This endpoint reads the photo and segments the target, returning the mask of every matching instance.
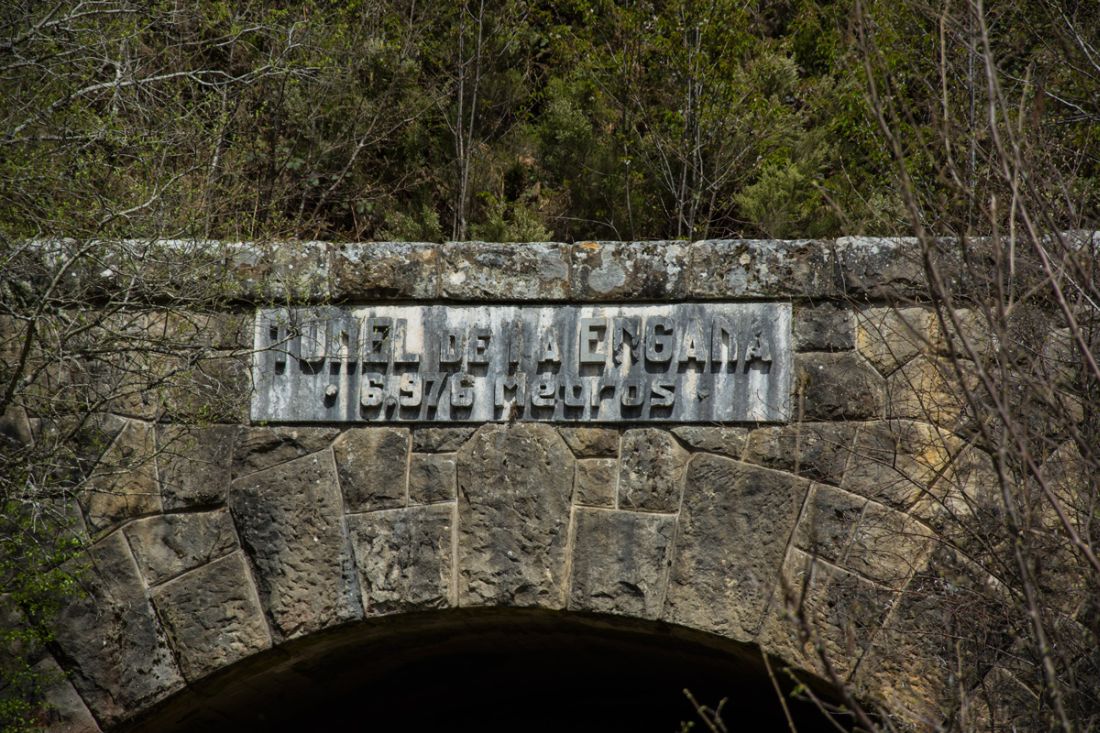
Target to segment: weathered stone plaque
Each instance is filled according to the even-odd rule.
[[[692,303],[656,305],[453,306],[449,305],[261,309],[256,319],[252,420],[274,422],[475,422],[521,420],[607,422],[786,422],[789,416],[791,305],[784,303]]]

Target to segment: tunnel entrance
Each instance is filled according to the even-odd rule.
[[[467,730],[488,731],[654,731],[677,733],[689,722],[694,732],[708,730],[683,692],[686,687],[701,704],[712,706],[727,697],[724,718],[731,731],[790,731],[783,709],[757,649],[666,624],[546,611],[450,611],[391,617],[351,625],[288,643],[229,667],[169,699],[120,730],[133,731],[301,731],[324,730],[401,731]],[[805,696],[791,697],[793,683],[777,661],[772,665],[799,733],[837,730]],[[830,702],[836,699],[821,682],[799,674],[818,697]]]

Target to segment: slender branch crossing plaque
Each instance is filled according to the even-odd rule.
[[[789,415],[791,307],[786,303],[693,303],[657,305],[452,306],[448,305],[260,309],[256,321],[251,416],[254,422],[473,422],[523,420],[578,422],[787,422]]]

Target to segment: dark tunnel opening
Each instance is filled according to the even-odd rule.
[[[694,732],[708,729],[683,692],[688,689],[700,704],[712,707],[726,697],[724,719],[730,731],[790,731],[782,706],[757,649],[661,623],[540,611],[494,611],[482,610],[411,614],[358,623],[293,641],[229,667],[174,696],[118,730],[133,731],[304,731],[340,729],[350,731],[653,731],[677,733],[689,722]],[[794,682],[773,659],[773,668],[798,733],[837,730],[805,695],[790,696]],[[802,672],[797,678],[827,702],[837,699],[822,682]]]

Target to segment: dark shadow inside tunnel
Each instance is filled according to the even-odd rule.
[[[711,706],[726,697],[724,718],[730,731],[790,731],[782,706],[757,649],[660,623],[544,611],[451,611],[389,617],[345,626],[291,642],[228,667],[168,699],[119,730],[151,732],[174,731],[366,731],[656,731],[676,733],[693,720],[692,731],[708,730],[683,692],[686,687],[700,703]],[[793,683],[778,661],[772,663],[797,732],[837,731],[805,696],[791,696]],[[798,678],[825,700],[836,700],[825,686],[805,673]]]

